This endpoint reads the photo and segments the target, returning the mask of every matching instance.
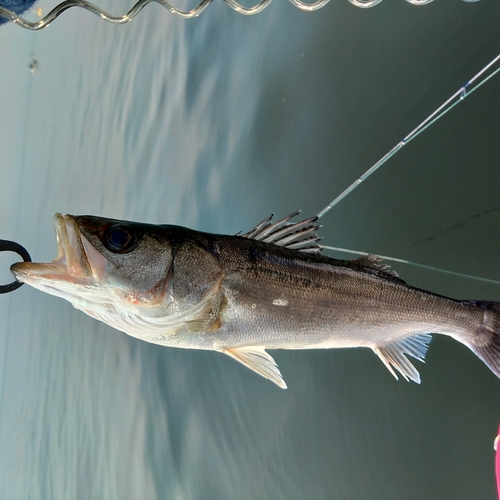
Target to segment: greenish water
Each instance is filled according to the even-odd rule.
[[[246,19],[221,4],[212,4],[199,19],[186,22],[151,4],[131,24],[116,28],[80,10],[70,10],[45,31],[33,34],[11,25],[0,30],[1,151],[2,165],[0,236],[22,242],[36,260],[49,261],[56,255],[52,213],[92,214],[150,222],[179,224],[207,231],[231,233],[248,230],[273,211],[280,217],[301,208],[305,216],[316,214],[500,51],[500,4],[485,0],[474,4],[441,0],[420,8],[401,1],[386,2],[366,11],[339,0],[314,13],[302,13],[284,1],[275,0],[261,15]],[[272,352],[290,389],[282,391],[221,354],[167,349],[137,341],[89,318],[65,302],[25,287],[0,299],[0,498],[219,499],[494,499],[493,444],[500,417],[500,383],[470,351],[449,339],[435,338],[420,370],[423,385],[396,382],[370,350],[282,351]],[[477,276],[499,279],[500,228],[499,173],[500,80],[497,76],[409,145],[321,220],[325,244],[394,256]],[[499,286],[394,265],[407,283],[457,298],[500,300]],[[123,1],[109,0],[98,3],[115,14],[124,10]],[[27,70],[33,52],[40,68],[35,76]]]

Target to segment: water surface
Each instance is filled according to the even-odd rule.
[[[178,20],[156,4],[148,6],[131,24],[116,28],[76,8],[62,15],[49,29],[33,34],[11,24],[0,30],[0,91],[3,95],[0,132],[4,181],[0,184],[1,236],[25,243],[35,260],[48,261],[56,255],[52,213],[92,214],[150,222],[180,224],[208,231],[231,233],[249,229],[273,211],[280,217],[301,208],[305,217],[318,212],[499,52],[500,5],[486,0],[474,4],[439,0],[421,9],[396,0],[365,11],[339,0],[314,13],[302,13],[284,1],[275,0],[260,16],[242,17],[221,3],[214,3],[195,21]],[[493,442],[500,416],[500,383],[473,354],[450,339],[435,338],[421,370],[422,385],[396,382],[370,350],[274,351],[289,390],[283,391],[221,354],[160,348],[131,338],[89,318],[61,300],[27,288],[1,298],[0,357],[0,489],[2,498],[347,499],[493,499]],[[322,219],[325,244],[364,250],[499,280],[498,257],[500,250],[499,149],[500,83],[497,76],[395,156],[386,166]],[[397,270],[408,283],[457,298],[500,300],[500,287],[399,266]],[[98,4],[115,14],[125,10],[122,0],[102,0]],[[36,76],[27,70],[33,52],[40,66]]]

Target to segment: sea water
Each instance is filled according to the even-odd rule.
[[[184,22],[157,5],[149,5],[131,24],[115,27],[82,10],[71,9],[43,32],[32,33],[12,24],[0,29],[0,142],[2,162],[0,237],[24,243],[36,261],[52,261],[56,252],[52,213],[91,214],[149,222],[179,224],[207,231],[231,233],[248,230],[273,211],[280,217],[301,208],[304,216],[314,215],[393,146],[499,52],[500,4],[485,1],[474,4],[441,0],[420,8],[395,0],[364,11],[344,1],[334,1],[318,12],[304,14],[283,0],[275,0],[263,13],[251,18],[238,15],[221,2],[212,4],[198,19]],[[26,287],[0,299],[0,494],[1,498],[212,499],[493,499],[493,443],[500,416],[500,382],[468,349],[446,338],[436,338],[430,346],[420,385],[395,381],[369,349],[272,352],[290,389],[282,391],[222,354],[163,348],[135,340],[74,310],[70,304]],[[387,255],[499,280],[500,230],[499,78],[495,78],[391,159],[384,167],[321,219],[323,243]],[[397,270],[408,283],[457,298],[500,300],[500,287],[398,265]],[[99,0],[99,5],[117,15],[127,8],[121,0]],[[35,75],[27,68],[34,56],[39,66]]]

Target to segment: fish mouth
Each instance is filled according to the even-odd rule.
[[[103,276],[106,267],[107,261],[90,243],[81,232],[73,216],[56,213],[54,217],[58,252],[57,257],[50,263],[43,263],[25,262],[13,264],[10,269],[18,281],[30,284],[41,289],[44,283],[50,283],[57,288],[56,282],[61,282],[85,285],[92,285]]]

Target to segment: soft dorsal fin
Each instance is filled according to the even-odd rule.
[[[376,270],[397,278],[399,277],[398,273],[392,269],[389,265],[385,264],[381,264],[382,258],[374,254],[368,254],[359,258],[350,260],[349,262]]]
[[[419,333],[405,338],[374,347],[373,350],[379,357],[394,377],[398,380],[398,376],[393,369],[393,367],[401,373],[405,380],[411,380],[420,384],[420,376],[417,370],[405,355],[411,356],[419,361],[424,362],[425,355],[432,337],[430,334]]]
[[[318,242],[322,238],[316,233],[319,228],[316,224],[318,217],[313,217],[300,222],[294,223],[288,221],[301,212],[297,211],[275,223],[272,223],[272,214],[250,231],[241,235],[242,237],[275,244],[290,249],[298,250],[303,252],[320,254],[322,250]]]
[[[281,388],[286,389],[287,387],[278,368],[274,359],[266,352],[264,347],[258,346],[246,346],[242,347],[225,349],[222,352],[232,357],[241,363],[265,378],[269,379]]]

